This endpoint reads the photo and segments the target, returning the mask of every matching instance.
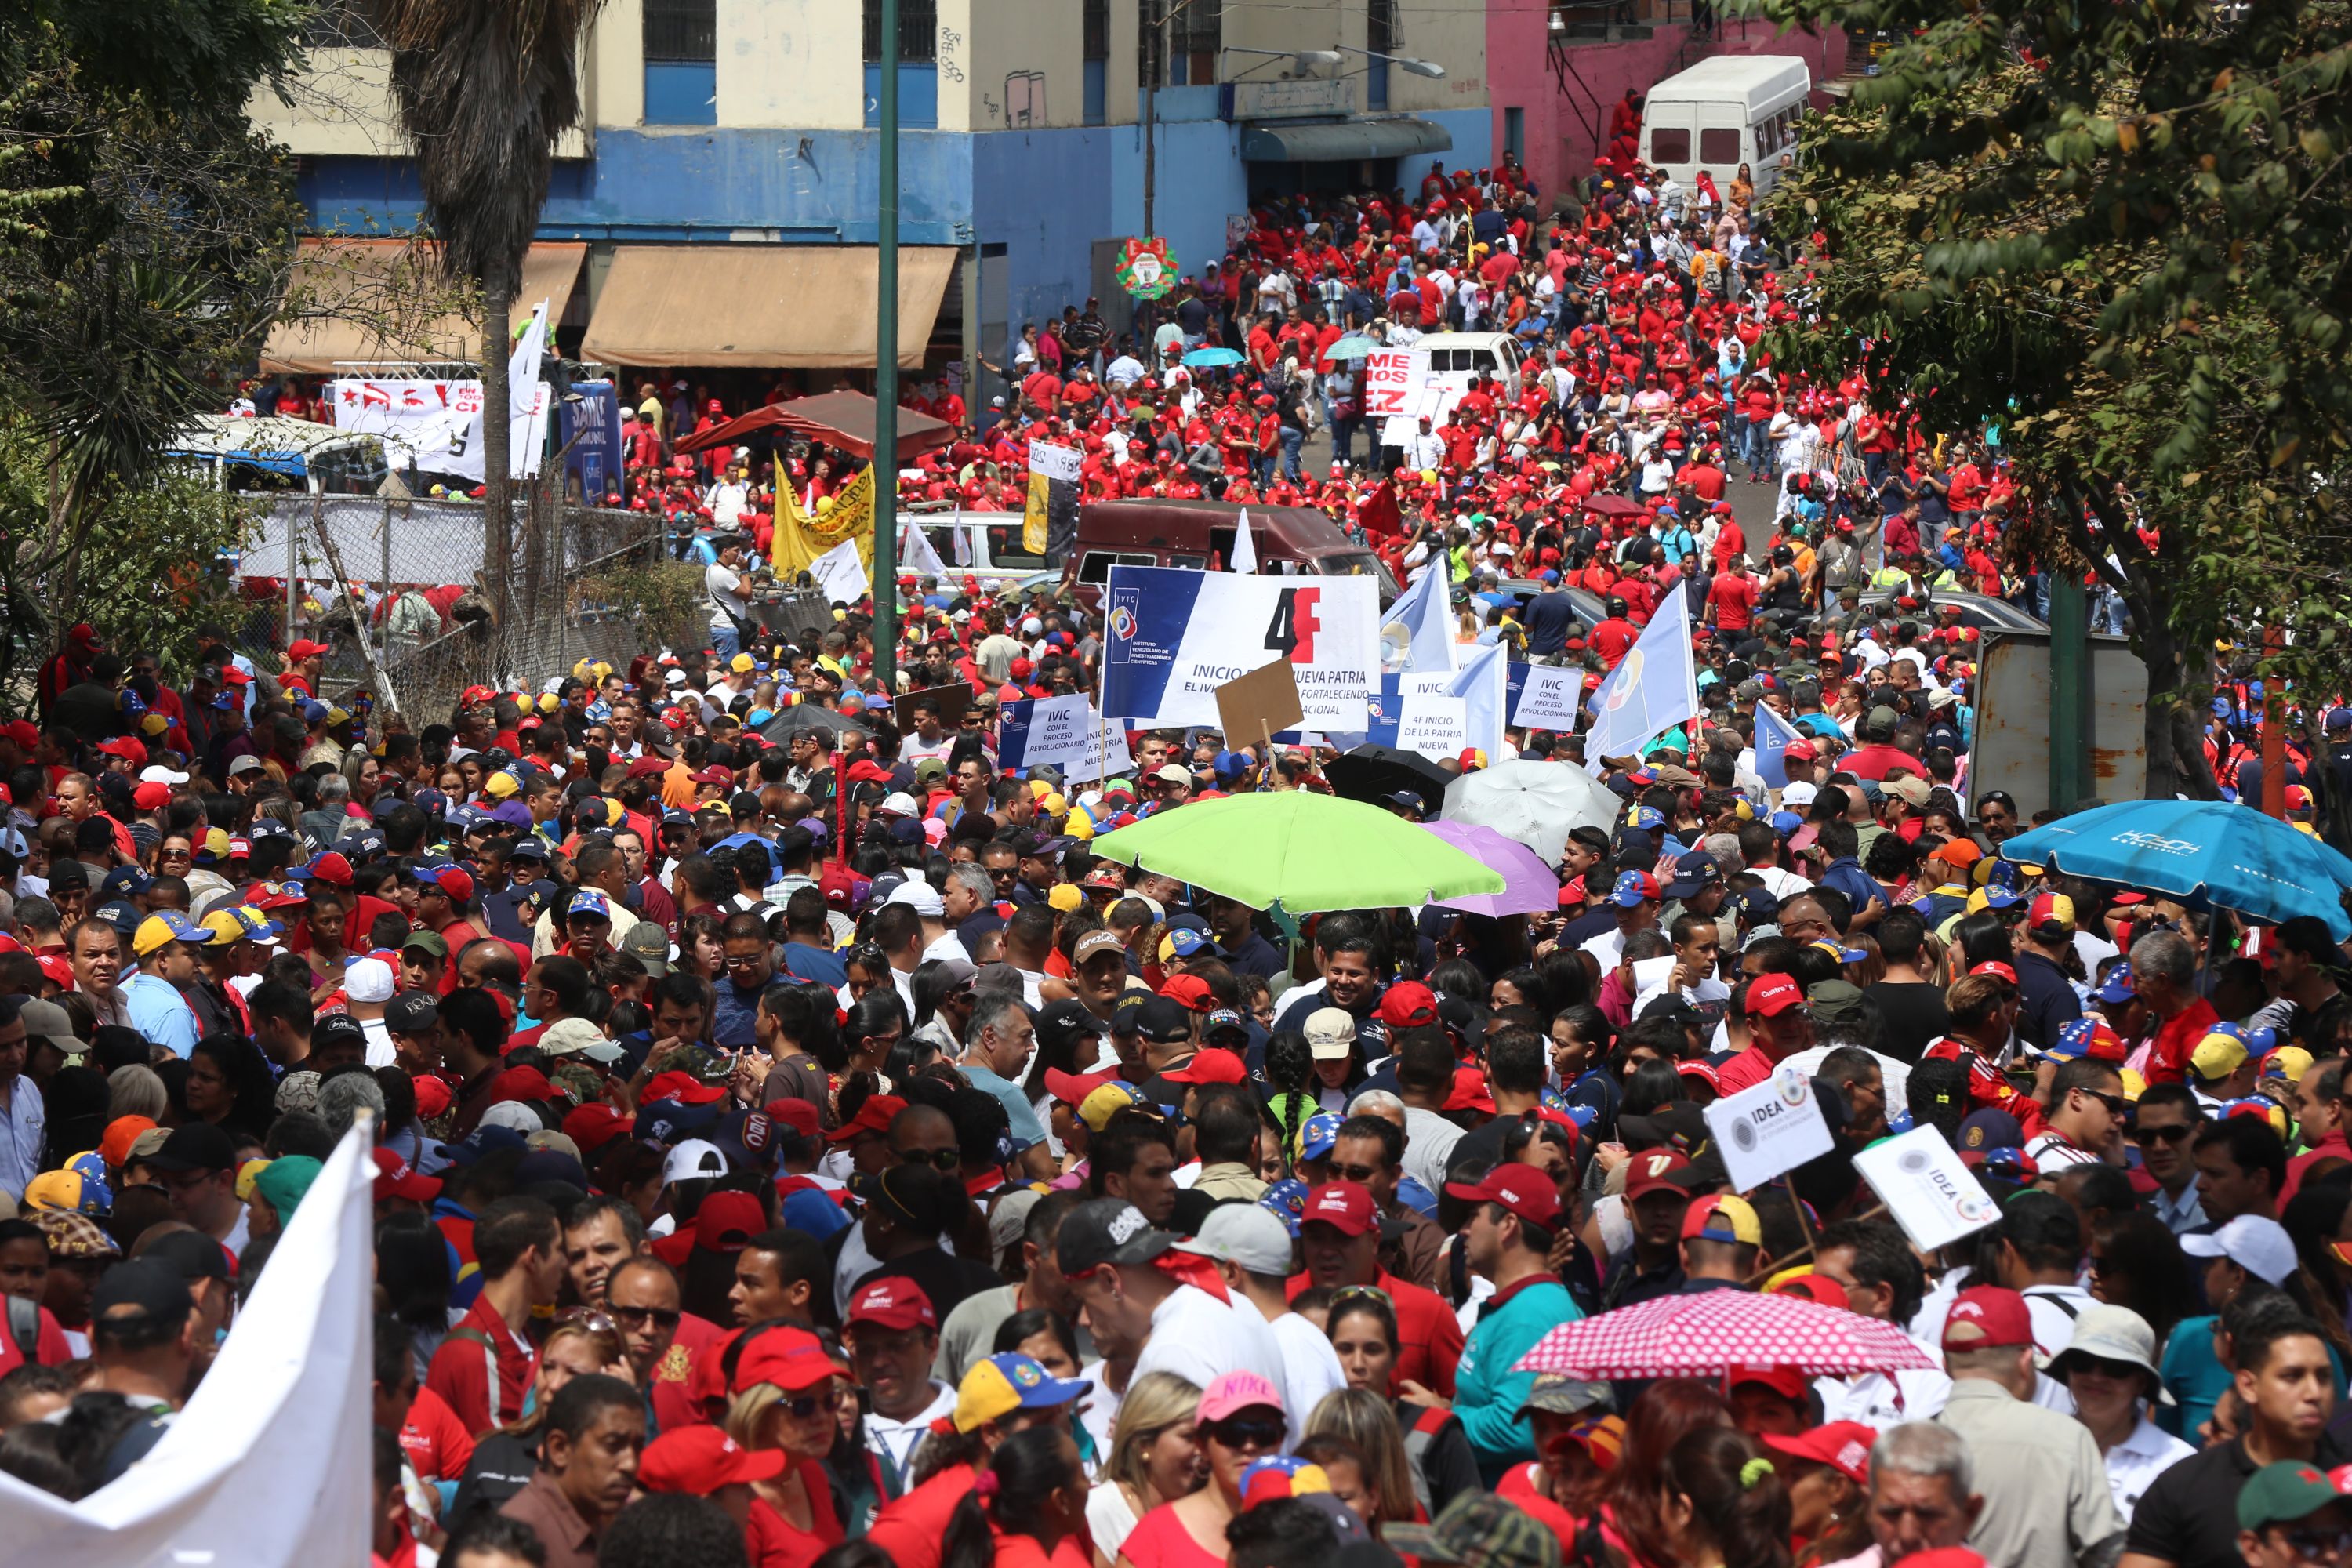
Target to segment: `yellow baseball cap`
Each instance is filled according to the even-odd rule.
[[[1074,912],[1084,906],[1084,894],[1075,884],[1061,883],[1049,889],[1046,901],[1051,909],[1063,913]]]
[[[735,673],[750,673],[753,671],[757,663],[749,653],[739,653],[730,658],[729,668]]]
[[[235,1193],[239,1201],[245,1201],[250,1197],[257,1179],[272,1163],[268,1159],[257,1158],[247,1161],[238,1168],[235,1182]]]
[[[2202,1037],[2190,1054],[2191,1071],[2208,1080],[2227,1078],[2249,1058],[2244,1041],[2234,1033],[2215,1029]]]
[[[1760,1223],[1754,1208],[1744,1199],[1729,1194],[1701,1198],[1690,1205],[1682,1227],[1682,1239],[1704,1239],[1753,1246],[1761,1245]]]
[[[484,793],[494,799],[504,799],[514,795],[519,788],[519,783],[511,773],[501,771],[489,774],[484,784]]]

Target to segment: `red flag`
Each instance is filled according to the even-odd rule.
[[[1394,537],[1402,534],[1401,514],[1392,478],[1387,479],[1365,500],[1359,511],[1358,521],[1367,535]]]

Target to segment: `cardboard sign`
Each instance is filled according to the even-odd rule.
[[[1228,748],[1263,744],[1273,733],[1293,728],[1303,720],[1304,710],[1292,664],[1280,660],[1222,684],[1213,692]]]
[[[2000,1211],[1937,1128],[1925,1124],[1897,1137],[1882,1141],[1854,1156],[1853,1166],[1874,1190],[1911,1242],[1924,1250],[1946,1246],[1997,1222]]]
[[[1730,1189],[1748,1192],[1832,1149],[1834,1142],[1809,1075],[1784,1063],[1764,1082],[1712,1103],[1703,1112],[1717,1148],[1724,1162]]]
[[[910,734],[915,731],[914,709],[919,706],[931,707],[936,712],[942,726],[951,731],[960,724],[973,692],[968,684],[958,683],[908,692],[895,698],[893,709],[895,721],[902,732]]]

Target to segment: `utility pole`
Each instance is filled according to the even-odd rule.
[[[1144,142],[1143,154],[1142,237],[1149,238],[1155,233],[1154,223],[1156,172],[1156,85],[1166,66],[1169,15],[1163,14],[1159,0],[1153,0],[1147,24],[1158,34],[1157,46],[1148,65],[1143,84],[1142,121]]]
[[[887,700],[896,697],[896,639],[898,632],[895,500],[898,337],[898,0],[881,0],[881,62],[879,89],[877,379],[873,454],[870,462],[874,536],[872,557],[874,672]]]
[[[2051,572],[2049,616],[2052,683],[2050,720],[2049,789],[2051,807],[2066,813],[2093,794],[2095,738],[2089,677],[2086,593],[2079,573],[2059,564]]]

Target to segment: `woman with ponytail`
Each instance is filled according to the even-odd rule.
[[[947,1521],[940,1568],[1081,1568],[1092,1559],[1084,1524],[1088,1486],[1075,1443],[1066,1428],[1058,1425],[1019,1431],[1003,1442]]]
[[[1732,1428],[1708,1426],[1687,1434],[1670,1450],[1661,1474],[1660,1516],[1669,1538],[1668,1560],[1683,1568],[1790,1568],[1791,1505],[1776,1464],[1754,1440]]]

